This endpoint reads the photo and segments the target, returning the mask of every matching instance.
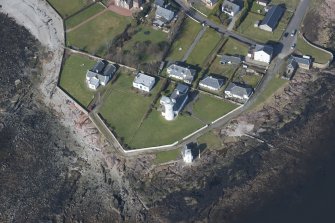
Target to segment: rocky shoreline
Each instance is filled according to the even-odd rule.
[[[190,167],[178,162],[160,166],[154,165],[155,154],[133,157],[124,157],[117,153],[97,134],[91,134],[95,127],[88,122],[80,129],[75,121],[83,115],[61,95],[55,88],[60,65],[64,41],[61,32],[60,19],[44,1],[34,0],[25,1],[16,0],[8,1],[0,0],[1,11],[6,12],[31,31],[41,43],[42,48],[28,32],[6,16],[0,13],[3,29],[7,28],[16,32],[3,33],[1,44],[6,44],[0,62],[7,70],[0,71],[0,95],[0,178],[2,183],[0,187],[0,218],[0,222],[36,222],[41,221],[64,222],[184,222],[192,221],[213,222],[237,222],[252,213],[269,204],[271,200],[279,196],[292,196],[292,191],[298,191],[300,186],[316,165],[332,152],[332,148],[319,143],[326,140],[333,145],[329,140],[335,122],[334,111],[335,84],[334,67],[322,72],[316,70],[300,73],[265,105],[256,111],[247,113],[218,130],[224,143],[221,149],[205,151],[200,160]],[[240,125],[248,126],[245,133],[264,139],[265,144],[242,134],[233,137],[229,132],[238,130]],[[27,14],[32,13],[35,20],[27,20]],[[22,35],[28,36],[22,42]]]

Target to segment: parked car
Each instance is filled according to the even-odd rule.
[[[294,49],[296,47],[296,43],[294,43],[291,45],[291,49]]]
[[[297,30],[295,28],[291,33],[292,38],[296,33]]]
[[[287,37],[289,33],[287,32],[285,32],[284,37]]]

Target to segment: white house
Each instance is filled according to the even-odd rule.
[[[232,0],[225,0],[223,3],[221,8],[222,12],[223,12],[233,17],[234,16],[240,11],[240,7],[237,3],[236,5]]]
[[[222,87],[224,83],[224,80],[222,78],[218,78],[211,76],[207,76],[199,82],[199,85],[200,87],[208,89],[212,91],[219,91]]]
[[[99,87],[99,85],[105,86],[116,72],[116,67],[112,64],[110,64],[105,61],[100,60],[100,61],[97,62],[91,70],[87,70],[86,75],[86,81],[90,89],[95,90]]]
[[[162,115],[167,121],[171,121],[175,119],[175,117],[177,117],[179,113],[185,105],[188,99],[188,95],[189,87],[185,85],[179,83],[170,96],[171,97],[164,96],[160,99],[160,103],[162,107]]]
[[[269,4],[269,0],[257,0],[256,3],[262,6],[267,6]]]
[[[249,87],[241,85],[241,84],[231,82],[227,87],[225,90],[225,97],[227,98],[231,98],[236,99],[242,102],[245,102],[249,99],[253,92],[253,89]]]
[[[265,63],[269,64],[271,61],[273,53],[273,49],[271,46],[267,45],[260,45],[256,44],[258,45],[253,46],[247,56],[256,61]]]
[[[192,69],[184,67],[175,64],[171,64],[167,69],[167,72],[169,76],[170,77],[180,80],[184,81],[186,83],[191,84],[194,78],[196,71]]]
[[[93,78],[90,78],[87,82],[89,88],[93,90],[95,90],[99,87],[100,83],[99,85],[99,79],[95,77],[91,77]]]
[[[150,92],[153,87],[155,83],[155,78],[153,77],[139,72],[136,76],[133,82],[133,87],[141,90],[146,92]]]
[[[183,161],[188,164],[192,163],[193,159],[192,151],[187,145],[183,147],[182,152]]]

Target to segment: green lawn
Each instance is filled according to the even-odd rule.
[[[283,17],[276,28],[275,28],[274,32],[269,32],[256,27],[254,27],[255,22],[263,20],[264,16],[258,14],[252,13],[248,13],[247,17],[246,18],[241,25],[237,28],[237,32],[251,39],[253,39],[259,42],[264,43],[265,43],[271,40],[274,41],[278,41],[280,38],[285,29],[287,24],[286,20],[284,15]],[[284,21],[285,19],[285,22],[281,22]]]
[[[77,55],[70,55],[66,60],[64,64],[60,78],[60,86],[65,90],[80,103],[84,106],[87,107],[93,98],[95,91],[89,89],[86,84],[85,79],[86,71],[91,68],[96,62],[85,57]]]
[[[154,161],[154,163],[158,164],[165,163],[170,161],[175,160],[179,157],[181,156],[181,149],[173,149],[175,150],[163,151],[156,153],[156,157]]]
[[[211,149],[220,149],[221,145],[222,147],[222,142],[218,135],[217,135],[211,131],[203,135],[198,138],[197,141],[199,145],[204,144],[206,145],[206,148]]]
[[[254,13],[258,13],[263,15],[267,14],[266,13],[264,9],[265,7],[260,5],[256,3],[256,2],[255,0],[252,4],[251,10],[250,11]]]
[[[206,6],[203,2],[199,1],[194,1],[192,5],[192,7],[198,11],[199,11],[207,16],[208,16],[212,13],[212,9],[211,9],[207,7]]]
[[[222,49],[222,53],[224,54],[233,55],[238,55],[245,56],[248,54],[249,46],[235,39],[231,38],[229,38]]]
[[[167,41],[167,34],[163,32],[160,30],[156,30],[149,26],[144,25],[140,25],[138,28],[139,30],[130,40],[125,43],[122,49],[125,50],[131,51],[132,50],[136,47],[136,43],[148,41],[155,44],[165,41]],[[156,54],[149,55],[142,52],[141,57],[143,57],[142,61],[148,62],[152,61],[156,61],[159,60],[159,59]]]
[[[278,77],[275,77],[270,81],[262,93],[260,94],[252,107],[253,108],[257,107],[258,106],[263,103],[269,98],[280,88],[289,81],[282,79]]]
[[[195,47],[187,60],[187,63],[195,65],[203,66],[206,61],[206,59],[213,53],[217,53],[212,51],[216,48],[222,37],[215,30],[208,28],[198,43]]]
[[[279,4],[285,4],[286,8],[291,9],[289,10],[293,10],[296,9],[300,1],[301,0],[272,0],[271,3],[276,5]]]
[[[198,23],[189,18],[186,18],[184,22],[181,30],[173,44],[170,49],[169,55],[166,59],[173,61],[180,61],[199,32],[201,30],[202,26]]]
[[[302,54],[311,56],[315,61],[317,63],[327,63],[330,59],[331,58],[330,54],[324,52],[308,44],[305,40],[300,37],[298,37],[297,45],[296,49]]]
[[[256,87],[259,82],[262,78],[260,75],[250,74],[246,74],[241,77],[241,78],[244,83],[254,88]]]
[[[85,24],[79,27],[79,28],[67,33],[67,46],[74,46],[93,54],[98,54],[103,56],[106,52],[107,48],[107,44],[112,41],[115,36],[123,32],[127,24],[129,24],[131,19],[127,17],[120,16],[110,11],[106,11],[106,12]]]
[[[217,56],[209,68],[209,73],[224,76],[229,79],[232,78],[233,75],[238,66],[239,65],[228,64],[222,65],[220,62],[221,58]]]
[[[138,128],[149,106],[152,102],[153,98],[142,95],[135,92],[132,88],[132,82],[135,76],[121,73],[115,83],[110,86],[111,88],[109,95],[104,98],[104,102],[99,110],[99,112],[103,117],[109,125],[116,133],[119,138],[124,138],[124,143],[129,145],[130,141]]]
[[[65,18],[73,14],[92,2],[93,1],[87,0],[47,0],[61,15],[64,19]]]
[[[166,121],[159,111],[153,110],[137,132],[135,136],[130,144],[131,147],[138,148],[171,144],[181,139],[191,133],[195,131],[203,126],[199,121],[192,117],[179,115],[175,120],[171,121]]]
[[[65,20],[65,23],[66,29],[69,29],[74,27],[78,25],[96,14],[104,10],[104,7],[100,4],[96,3],[78,14]]]
[[[193,115],[194,115],[199,118],[203,121],[207,123],[209,123],[226,114],[232,110],[238,107],[237,105],[230,102],[219,99],[209,95],[200,93],[199,97],[193,106]]]

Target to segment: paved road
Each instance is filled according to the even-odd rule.
[[[198,43],[205,32],[207,27],[205,25],[200,31],[189,48],[188,49],[184,56],[183,57],[182,62],[184,62],[188,59],[189,55],[190,55],[197,44]]]
[[[216,30],[221,33],[235,38],[241,41],[242,42],[249,44],[256,44],[256,42],[252,40],[245,37],[239,35],[233,32],[228,30],[224,27],[215,23],[190,7],[184,0],[175,0],[175,2],[181,6],[181,7],[186,13],[188,15],[201,23],[205,23],[210,27]]]
[[[288,36],[286,37],[283,36],[280,42],[282,45],[282,47],[281,51],[278,56],[281,60],[291,54],[294,50],[295,49],[290,49],[292,45],[297,42],[297,35],[291,36],[291,32],[294,30],[299,30],[299,29],[304,17],[307,12],[310,2],[310,0],[301,0],[295,12],[293,17],[287,27],[285,31],[286,32],[288,33]]]

